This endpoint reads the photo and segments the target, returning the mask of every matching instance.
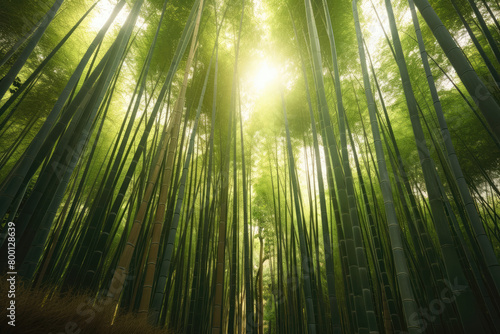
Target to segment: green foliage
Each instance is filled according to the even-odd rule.
[[[54,288],[32,292],[33,297],[74,306],[55,292],[73,287],[90,289],[91,296],[109,285],[119,266],[128,280],[114,301],[121,309],[146,315],[149,305],[139,305],[148,288],[157,293],[155,304],[159,324],[187,332],[210,332],[217,319],[222,320],[221,332],[259,331],[259,316],[268,332],[302,333],[317,327],[317,332],[394,332],[429,328],[438,333],[459,333],[469,305],[447,305],[432,321],[417,314],[417,326],[403,308],[411,294],[419,311],[425,312],[443,291],[452,248],[453,271],[464,274],[485,332],[497,330],[499,291],[492,275],[500,249],[499,179],[500,144],[489,109],[485,110],[481,97],[491,96],[492,105],[500,102],[500,91],[493,74],[500,69],[494,46],[500,39],[497,20],[498,1],[475,1],[481,15],[475,14],[468,0],[453,0],[484,52],[473,43],[451,1],[428,1],[463,53],[456,57],[445,54],[422,14],[418,13],[422,37],[457,161],[453,161],[434,106],[407,0],[392,2],[401,51],[392,35],[384,0],[357,0],[366,56],[367,72],[362,74],[351,1],[327,1],[337,55],[332,55],[323,1],[309,0],[246,0],[244,12],[240,1],[204,1],[198,36],[182,35],[196,21],[189,16],[195,1],[168,0],[164,19],[159,27],[164,0],[144,0],[134,27],[125,22],[137,1],[128,1],[100,44],[91,44],[118,1],[101,0],[43,67],[39,67],[95,1],[65,1],[0,101],[0,200],[6,203],[0,226],[1,252],[6,255],[7,221],[18,224],[19,267],[29,256],[34,273],[24,277],[26,285],[54,284]],[[6,77],[54,1],[22,1],[2,2],[0,18],[0,78]],[[457,57],[470,67],[470,74],[485,84],[485,91],[473,92],[468,80],[455,71]],[[66,87],[86,51],[96,46],[74,87]],[[217,76],[209,66],[219,25]],[[145,66],[158,26],[159,31],[149,67]],[[259,310],[258,285],[263,284],[263,316]],[[124,34],[123,54],[104,55],[120,49],[117,39]],[[449,244],[443,244],[442,228],[449,229]],[[337,63],[341,88],[336,92],[335,67]],[[189,68],[189,45],[197,45]],[[239,43],[237,73],[235,69],[235,46]],[[137,94],[144,77],[145,86],[140,101]],[[262,269],[259,256],[261,240],[264,246]],[[42,70],[31,83],[26,81],[38,69]],[[128,259],[127,269],[120,266],[122,255]],[[425,142],[429,157],[419,156]],[[423,130],[416,135],[413,130],[419,121]],[[324,185],[323,195],[318,175],[320,168]],[[484,253],[484,244],[492,249],[493,256]],[[47,240],[36,239],[43,228]],[[159,279],[161,262],[168,262]],[[219,315],[212,301],[221,302]],[[406,61],[397,63],[394,51]],[[338,112],[340,98],[346,113]],[[187,52],[175,54],[183,44]],[[408,79],[404,88],[400,73]],[[483,17],[487,30],[477,21]],[[153,276],[151,286],[143,282]],[[369,87],[374,98],[367,100]],[[477,226],[485,230],[478,237]]]

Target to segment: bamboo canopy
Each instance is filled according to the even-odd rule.
[[[58,301],[86,294],[88,311],[74,325],[89,332],[99,320],[111,331],[129,315],[144,332],[215,333],[500,333],[500,3],[496,0],[284,0],[140,0],[26,1],[5,2],[0,9],[0,263],[2,277],[16,276],[19,293],[28,297],[41,295],[40,315]],[[62,331],[58,323],[70,321],[73,314],[52,313],[28,329]],[[27,332],[19,315],[15,330]],[[12,324],[5,323],[0,331],[10,332]]]

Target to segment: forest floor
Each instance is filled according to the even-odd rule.
[[[89,295],[73,291],[53,294],[54,289],[50,287],[44,287],[32,289],[26,289],[18,279],[14,298],[5,298],[9,292],[8,276],[1,276],[0,281],[0,307],[5,310],[11,307],[8,300],[15,300],[15,327],[8,324],[10,320],[8,316],[0,322],[0,333],[47,334],[82,334],[86,333],[99,334],[103,333],[110,334],[136,334],[158,334],[173,333],[150,326],[145,319],[140,319],[131,313],[119,315],[115,318],[112,325],[113,312],[111,308],[104,305],[98,300],[93,302]]]

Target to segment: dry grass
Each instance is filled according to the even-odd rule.
[[[108,307],[93,306],[88,295],[71,292],[50,296],[53,289],[49,287],[32,290],[23,287],[18,276],[15,299],[16,303],[16,315],[15,328],[7,324],[9,319],[6,314],[9,301],[7,297],[8,287],[7,277],[2,275],[0,283],[0,303],[2,318],[0,324],[0,333],[45,334],[58,334],[63,333],[82,334],[86,333],[99,334],[124,334],[159,334],[172,333],[166,330],[161,330],[148,325],[146,319],[139,319],[132,314],[119,315],[111,326],[113,311]]]

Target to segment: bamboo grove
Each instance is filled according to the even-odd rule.
[[[0,241],[2,274],[8,272],[9,222],[15,223],[16,270],[20,281],[31,289],[51,287],[48,297],[70,291],[86,291],[94,304],[146,319],[152,326],[188,333],[500,333],[500,74],[500,3],[495,0],[352,0],[237,0],[177,0],[91,1],[10,1],[0,12],[0,78]],[[267,79],[259,89],[252,80]]]

